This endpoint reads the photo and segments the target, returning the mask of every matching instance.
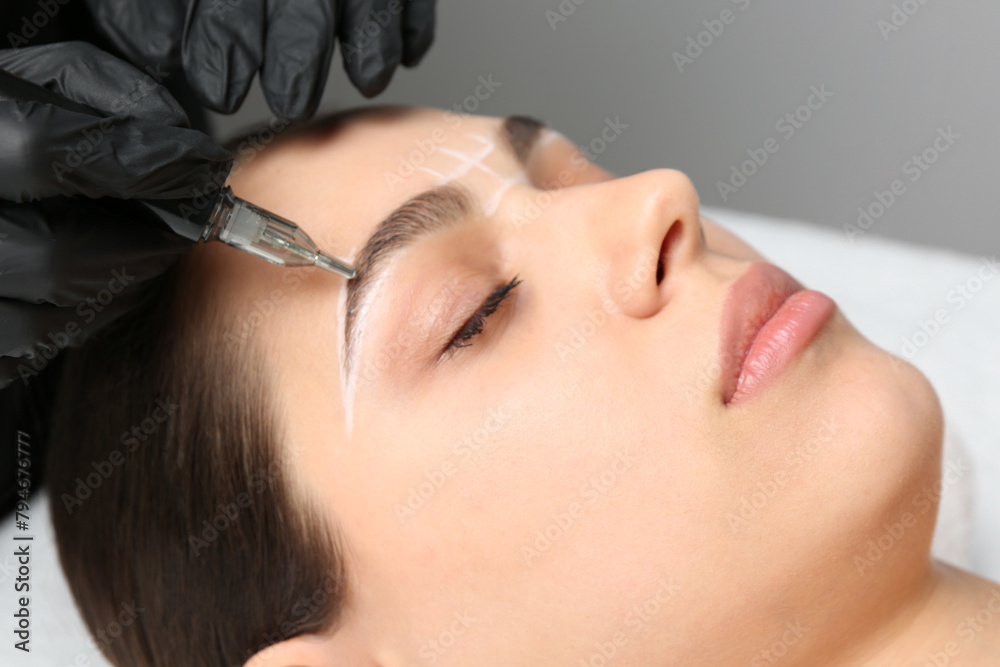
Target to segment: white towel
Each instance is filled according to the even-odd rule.
[[[941,500],[932,547],[932,556],[964,569],[972,569],[972,523],[976,478],[969,453],[955,425],[946,416],[943,447]]]

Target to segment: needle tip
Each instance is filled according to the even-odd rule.
[[[356,274],[355,269],[347,263],[323,253],[317,253],[315,265],[350,279],[354,278]]]

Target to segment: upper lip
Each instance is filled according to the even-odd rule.
[[[720,343],[721,390],[723,402],[728,404],[736,389],[745,359],[754,340],[763,327],[774,315],[791,295],[803,289],[802,285],[784,271],[773,265],[765,262],[753,262],[745,273],[730,286],[721,318]]]

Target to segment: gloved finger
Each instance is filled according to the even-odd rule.
[[[30,383],[37,378],[63,348],[80,346],[88,337],[134,308],[143,298],[142,291],[137,289],[121,294],[104,306],[96,303],[78,307],[59,307],[48,304],[34,304],[0,298],[0,390],[14,382]]]
[[[193,245],[169,231],[141,204],[108,198],[97,200],[62,197],[53,197],[34,204],[17,204],[0,201],[0,258],[4,279],[0,284],[0,298],[73,307],[83,311],[104,306],[125,290],[164,272],[177,256],[188,251]]]
[[[402,54],[402,0],[347,0],[343,5],[339,34],[345,69],[353,85],[366,97],[374,97],[386,88],[401,60]]]
[[[435,10],[436,0],[409,0],[404,6],[402,32],[403,44],[402,64],[407,67],[414,67],[420,62],[429,49],[433,41],[435,32]]]
[[[241,105],[263,60],[266,13],[265,0],[191,0],[184,27],[182,43],[182,63],[188,83],[192,86],[204,106],[222,113],[232,113]]]
[[[0,99],[0,199],[17,202],[31,201],[57,195],[83,195],[93,198],[108,196],[123,198],[177,199],[216,189],[225,179],[231,167],[232,155],[200,131],[168,126],[135,117],[100,118],[62,109],[50,104]]]
[[[72,100],[111,115],[122,116],[131,115],[158,123],[183,127],[189,127],[188,117],[170,93],[158,82],[165,77],[165,73],[155,68],[144,72],[86,42],[65,42],[0,51],[0,68]]]
[[[4,388],[16,380],[28,384],[38,376],[56,356],[61,348],[80,344],[85,334],[75,326],[73,309],[53,306],[49,304],[32,304],[0,298],[0,379],[0,388]]]
[[[187,0],[86,0],[96,29],[116,46],[130,63],[154,65],[171,73],[181,69],[181,41],[186,11]]]
[[[144,285],[163,272],[194,245],[166,230],[140,203],[114,199],[85,200],[55,196],[37,204],[0,203],[0,262],[4,276],[0,290],[0,388],[18,377],[26,383],[38,375],[61,348],[77,346],[89,336],[135,306]]]
[[[268,7],[268,22],[263,66],[261,72],[261,84],[269,105],[277,116],[296,120],[305,120],[315,113],[328,77],[336,36],[336,8],[333,0],[270,0]]]

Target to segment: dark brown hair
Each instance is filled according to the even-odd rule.
[[[219,305],[199,296],[204,288],[197,265],[188,255],[147,291],[142,305],[67,358],[55,410],[48,469],[52,514],[61,562],[82,615],[106,656],[116,665],[168,667],[240,665],[259,649],[299,634],[334,630],[346,598],[343,551],[331,524],[292,485],[292,454],[278,439],[264,359],[253,342],[234,348],[222,335],[225,326]]]

